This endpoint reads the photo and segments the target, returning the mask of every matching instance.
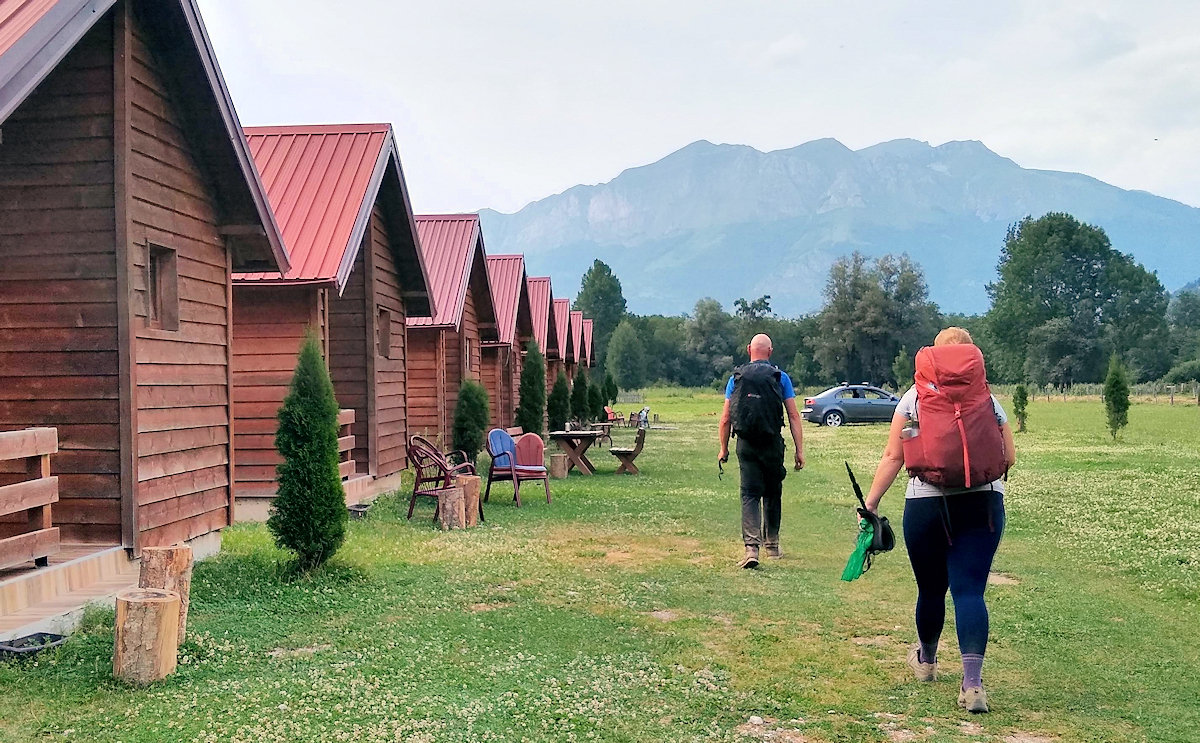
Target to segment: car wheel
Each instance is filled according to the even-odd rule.
[[[843,414],[839,411],[834,410],[826,413],[823,419],[823,425],[830,427],[840,427],[845,422]]]

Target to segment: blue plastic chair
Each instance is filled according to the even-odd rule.
[[[520,482],[530,480],[542,480],[546,491],[547,503],[551,501],[548,470],[544,465],[544,448],[540,437],[535,434],[523,434],[520,447],[505,430],[497,428],[490,431],[487,438],[487,450],[492,459],[489,469],[487,487],[485,491],[483,501],[489,501],[491,483],[499,481],[512,481],[514,485],[514,499],[518,508],[521,504],[519,494]],[[521,450],[527,452],[524,460],[520,455]]]

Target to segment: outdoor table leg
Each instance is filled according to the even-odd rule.
[[[596,440],[595,438],[588,438],[581,441],[578,450],[578,455],[581,462],[580,469],[586,474],[591,475],[595,473],[595,467],[586,456],[586,452]],[[586,469],[582,466],[586,464]]]
[[[594,475],[594,468],[584,455],[591,442],[587,439],[574,439],[562,437],[557,439],[560,447],[568,455],[568,471],[574,467],[578,467],[581,472],[586,475]]]

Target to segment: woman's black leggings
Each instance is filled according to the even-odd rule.
[[[988,574],[1005,526],[1005,513],[1002,492],[976,491],[954,495],[906,500],[903,521],[904,538],[919,592],[916,608],[916,624],[920,642],[936,646],[945,622],[945,596],[948,588],[954,601],[957,633],[961,653],[983,655],[988,644],[989,620],[984,595]]]

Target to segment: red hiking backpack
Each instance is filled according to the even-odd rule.
[[[909,475],[945,488],[969,488],[984,485],[1002,477],[1006,471],[1003,436],[995,414],[981,351],[973,343],[921,348],[915,358],[915,379],[919,410],[918,435],[904,440],[904,459]]]

